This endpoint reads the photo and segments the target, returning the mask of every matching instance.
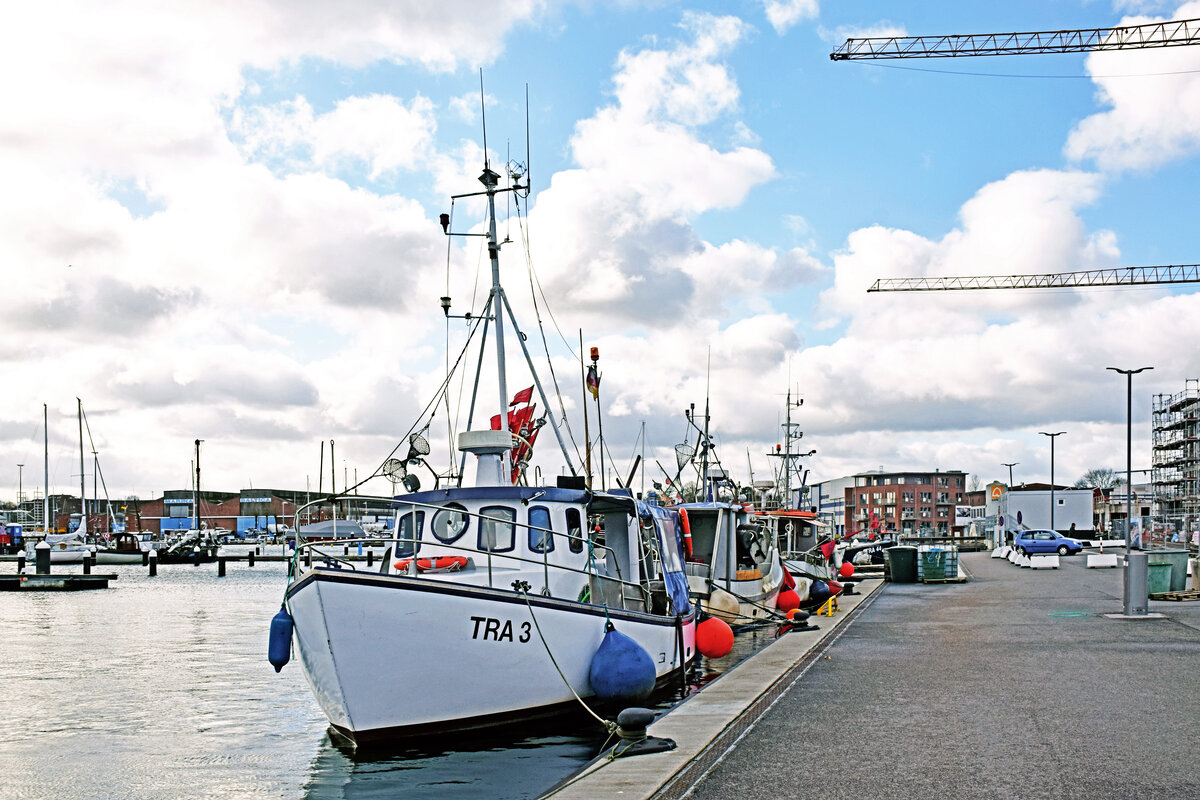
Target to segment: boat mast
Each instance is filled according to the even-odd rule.
[[[193,516],[194,526],[194,530],[200,531],[199,518],[199,509],[200,465],[200,445],[202,440],[197,439],[194,441],[195,451],[195,470],[193,500],[193,508],[194,512]]]
[[[785,453],[783,463],[783,491],[781,508],[790,508],[790,490],[791,460],[790,445],[792,440],[790,414],[791,409],[790,390],[790,382],[786,397],[785,432]]]
[[[490,169],[487,155],[485,139],[485,168],[478,180],[485,186],[488,208],[488,231],[487,238],[493,285],[492,292],[498,386],[498,403],[502,430],[507,427],[508,417],[508,400],[504,343],[504,293],[500,282],[499,259],[500,246],[497,237],[497,230],[495,210],[495,199],[500,175]],[[501,454],[502,474],[507,475],[511,473],[511,450],[507,449]]]
[[[81,518],[78,530],[82,535],[86,536],[87,530],[87,512],[85,482],[83,437],[82,412],[82,404],[81,399],[77,397],[77,405],[79,432],[80,474],[81,496]]]
[[[50,532],[49,508],[48,465],[48,409],[47,404],[43,403],[44,451],[44,484],[45,488],[43,502],[43,534]]]

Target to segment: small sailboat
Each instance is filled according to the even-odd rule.
[[[546,394],[525,350],[534,385],[508,399],[503,329],[510,322],[523,349],[523,337],[500,284],[494,196],[507,190],[522,198],[529,190],[519,171],[510,168],[508,189],[485,162],[481,182],[487,199],[487,242],[493,272],[486,312],[464,317],[494,328],[500,412],[489,429],[464,430],[457,437],[458,452],[476,462],[474,486],[459,479],[422,492],[414,471],[430,450],[420,431],[407,435],[407,457],[387,460],[379,472],[407,490],[388,498],[395,510],[386,555],[377,569],[340,556],[342,537],[336,549],[298,537],[283,608],[272,623],[270,659],[278,671],[288,660],[293,640],[303,673],[333,728],[356,744],[385,739],[498,726],[602,700],[619,704],[637,700],[658,686],[676,682],[695,657],[695,615],[684,570],[679,513],[634,499],[628,491],[594,491],[576,471],[553,418],[531,423],[534,390],[547,408]],[[526,467],[541,421],[553,427],[571,472],[548,485],[531,485]],[[443,230],[449,235],[449,215],[442,216]]]

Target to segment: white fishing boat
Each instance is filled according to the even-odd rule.
[[[487,240],[492,270],[492,290],[484,313],[459,317],[494,326],[500,415],[508,414],[508,431],[497,415],[490,430],[466,430],[456,437],[458,450],[476,459],[475,485],[463,485],[462,472],[447,472],[449,485],[422,491],[412,469],[430,449],[420,432],[407,435],[408,457],[385,461],[380,473],[409,490],[391,497],[395,526],[383,541],[390,548],[377,569],[340,556],[347,539],[339,538],[336,547],[298,537],[283,608],[273,621],[269,657],[278,670],[288,660],[292,641],[304,674],[333,728],[356,743],[429,733],[481,728],[549,714],[598,699],[624,704],[679,678],[695,654],[695,613],[688,595],[677,512],[634,500],[628,493],[591,491],[574,466],[554,419],[533,420],[533,389],[547,408],[549,403],[500,284],[494,196],[502,191],[528,192],[519,172],[509,171],[510,188],[499,189],[500,176],[486,166],[481,177],[488,206]],[[572,472],[549,486],[529,485],[526,468],[537,430],[546,421],[553,428]],[[535,383],[509,401],[504,356],[504,328],[510,321]],[[443,229],[449,234],[449,215],[442,215]]]
[[[777,617],[776,598],[784,584],[784,569],[773,538],[742,504],[727,502],[684,503],[677,507],[686,519],[686,529],[690,534],[690,551],[685,562],[690,591],[705,612],[723,619],[735,628]]]

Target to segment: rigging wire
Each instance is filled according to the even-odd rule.
[[[560,408],[562,424],[566,429],[580,464],[584,462],[568,419],[548,346],[543,317],[537,299],[539,292],[556,329],[574,357],[576,351],[562,334],[546,299],[534,267],[530,245],[530,232],[526,226],[525,219],[521,212],[520,203],[514,198],[517,210],[518,226],[521,235],[530,285],[531,297],[548,366]],[[578,357],[582,365],[582,353]],[[524,198],[528,203],[528,194]]]
[[[413,424],[371,474],[352,486],[344,487],[343,491],[333,496],[343,496],[360,487],[369,481],[381,475],[384,464],[397,453],[402,444],[406,442],[411,434],[417,430],[419,424],[425,417],[437,404],[448,389],[453,372],[446,376],[435,394],[422,410]],[[467,352],[471,341],[479,325],[482,321],[482,317],[477,317],[472,320],[472,325],[462,349],[456,358],[452,370],[456,372],[460,363]],[[429,429],[433,419],[431,414],[429,421],[419,430],[424,431]]]

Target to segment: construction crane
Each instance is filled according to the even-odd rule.
[[[955,35],[849,38],[830,55],[831,60],[895,59],[1079,52],[1157,48],[1200,44],[1200,19],[1186,19],[1127,26],[1069,30]]]
[[[1157,48],[1200,44],[1200,18],[1125,26],[1068,30],[958,35],[849,38],[829,56],[833,61],[1060,53]],[[1166,266],[1132,267],[1027,275],[892,278],[876,280],[867,292],[881,292],[1043,288],[1069,288],[1093,286],[1127,286],[1200,282],[1200,265],[1170,265]]]
[[[1192,283],[1200,282],[1200,264],[1139,267],[1125,267],[1056,273],[1014,275],[893,278],[876,279],[867,292],[899,292],[1000,289],[1040,289]]]

